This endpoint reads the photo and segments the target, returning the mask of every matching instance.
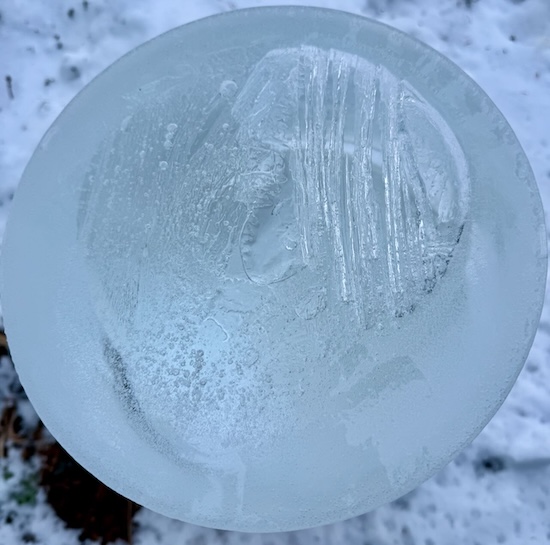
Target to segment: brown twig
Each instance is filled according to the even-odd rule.
[[[7,400],[3,408],[0,417],[0,458],[7,457],[8,447],[9,443],[23,448],[22,458],[27,460],[33,455],[36,450],[42,449],[47,442],[43,437],[43,424],[40,420],[36,427],[30,433],[22,428],[18,431],[16,424],[18,416],[16,404],[11,400]]]
[[[7,339],[4,331],[0,329],[0,356],[10,355]]]
[[[128,500],[127,507],[127,541],[129,545],[132,545],[133,541],[132,525],[133,523],[133,508],[132,503]]]
[[[14,429],[15,418],[17,416],[14,404],[11,401],[7,402],[2,411],[0,418],[0,457],[5,458],[7,455],[7,445],[9,440],[13,438],[15,434]]]
[[[10,99],[14,99],[13,87],[12,82],[12,78],[10,75],[6,75],[5,78],[7,89],[8,95]]]

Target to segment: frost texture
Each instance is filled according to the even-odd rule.
[[[199,260],[215,255],[216,266],[227,272],[234,243],[238,242],[243,271],[251,282],[264,285],[283,281],[305,268],[319,272],[328,265],[332,273],[324,281],[337,288],[341,300],[353,306],[361,323],[368,328],[388,316],[401,316],[413,310],[423,296],[432,291],[447,267],[460,236],[467,210],[468,176],[461,148],[443,119],[408,83],[396,79],[388,70],[349,53],[304,47],[271,51],[254,68],[240,92],[233,81],[223,81],[218,94],[199,115],[188,104],[182,113],[187,121],[186,133],[174,123],[167,124],[162,137],[166,158],[150,176],[169,187],[171,178],[192,179],[194,186],[188,202],[195,210],[181,212],[181,197],[167,189],[156,198],[164,219],[152,214],[146,225],[148,239],[174,238],[175,233],[166,231],[169,217],[195,223],[188,236],[197,235],[201,246]],[[104,204],[114,206],[116,187],[96,188],[93,178],[83,198],[81,221],[101,204],[89,201],[103,197]],[[148,176],[137,181],[146,197],[154,198],[155,188]],[[112,298],[138,297],[128,285],[114,289]],[[93,220],[88,241],[92,246],[101,227]],[[129,119],[124,120],[124,131],[140,129]],[[111,151],[112,161],[121,162],[116,144]],[[116,229],[133,231],[134,219]],[[118,163],[107,168],[120,174],[122,167]],[[138,161],[143,165],[145,153],[143,149]],[[143,247],[145,258],[150,248]]]
[[[369,326],[385,315],[400,316],[413,309],[423,295],[431,291],[445,271],[461,233],[467,206],[467,175],[464,157],[456,140],[442,118],[405,82],[399,81],[385,69],[353,55],[334,50],[325,51],[312,47],[271,51],[255,68],[233,106],[232,113],[239,126],[237,137],[244,163],[239,174],[240,199],[246,205],[249,216],[240,238],[244,268],[251,281],[267,284],[283,280],[304,267],[318,267],[325,257],[333,263],[330,283],[338,286],[341,299],[353,305],[362,323]]]
[[[218,463],[222,449],[243,448],[243,452],[322,415],[354,408],[373,388],[353,388],[353,383],[370,380],[364,365],[365,347],[356,343],[366,331],[410,314],[434,290],[447,269],[467,214],[468,177],[461,149],[444,120],[406,82],[400,81],[384,68],[347,53],[306,47],[272,50],[252,68],[241,83],[221,78],[215,89],[203,83],[184,96],[166,82],[158,97],[154,83],[140,91],[147,100],[129,99],[134,111],[96,155],[79,198],[78,235],[88,264],[95,311],[104,334],[103,351],[110,378],[136,429],[176,462]],[[342,390],[340,362],[349,368],[350,384]],[[339,341],[329,338],[335,327],[341,330]],[[414,383],[422,373],[405,375]],[[385,387],[381,381],[375,388],[377,396]]]

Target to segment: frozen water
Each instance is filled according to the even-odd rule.
[[[414,89],[384,69],[354,55],[335,50],[326,51],[313,47],[271,51],[257,64],[231,110],[239,126],[237,141],[240,150],[253,149],[239,161],[250,163],[251,172],[239,173],[238,183],[248,215],[241,239],[244,269],[251,280],[261,283],[277,282],[307,266],[320,275],[329,270],[328,282],[343,301],[351,303],[363,324],[372,326],[385,316],[400,316],[413,309],[425,293],[429,293],[445,271],[460,236],[467,209],[468,179],[463,152],[445,122]]]
[[[264,10],[228,15],[174,31],[127,57],[89,86],[60,118],[24,174],[6,236],[3,286],[23,286],[3,293],[6,323],[20,377],[45,422],[77,459],[117,490],[163,513],[205,525],[246,530],[281,530],[320,524],[358,514],[400,495],[435,471],[475,434],[504,398],[531,341],[542,298],[546,256],[538,235],[542,218],[534,181],[514,136],[492,104],[456,67],[397,32],[344,14],[296,9]],[[32,346],[23,339],[30,333],[43,339],[55,372],[35,368]],[[44,270],[40,278],[31,278],[22,271]],[[196,25],[214,25],[194,34]],[[246,24],[246,34],[230,26]]]
[[[253,68],[238,91],[234,81],[223,81],[218,96],[209,97],[207,111],[189,108],[184,121],[197,130],[177,133],[177,123],[161,126],[174,146],[168,159],[159,162],[160,173],[149,172],[146,167],[158,154],[158,147],[151,147],[137,170],[131,143],[149,121],[149,111],[136,112],[126,126],[101,148],[81,194],[78,236],[90,268],[99,278],[94,297],[96,313],[105,331],[105,357],[115,374],[129,413],[149,432],[183,443],[193,442],[208,450],[217,448],[210,440],[234,446],[263,441],[287,427],[277,419],[286,404],[315,404],[320,388],[303,387],[312,380],[303,360],[306,353],[322,358],[317,335],[299,335],[291,354],[288,350],[305,320],[320,320],[311,326],[346,320],[341,343],[352,346],[368,327],[385,328],[422,305],[428,305],[430,294],[446,271],[463,230],[468,201],[468,176],[463,152],[445,121],[410,85],[355,54],[310,47],[271,50]],[[273,399],[272,391],[276,383],[285,390]],[[153,338],[147,339],[152,324],[159,324]],[[332,381],[322,387],[329,396]],[[265,326],[275,320],[277,328]],[[282,316],[290,326],[277,321]]]

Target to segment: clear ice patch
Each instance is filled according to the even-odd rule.
[[[439,278],[444,275],[462,231],[468,205],[468,173],[461,147],[443,118],[408,83],[397,79],[386,69],[346,52],[308,47],[272,50],[257,64],[238,95],[231,111],[238,128],[236,136],[239,148],[247,158],[259,157],[240,175],[242,199],[250,213],[240,239],[240,249],[246,274],[254,282],[267,284],[285,279],[307,266],[315,270],[331,262],[329,280],[342,300],[354,306],[359,320],[368,327],[386,317],[402,316],[414,309],[424,295],[433,290]],[[286,213],[276,212],[282,204]]]

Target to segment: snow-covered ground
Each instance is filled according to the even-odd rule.
[[[316,529],[276,535],[255,535],[213,531],[170,520],[144,509],[136,515],[139,527],[133,541],[138,545],[229,543],[271,544],[294,543],[345,543],[367,545],[473,545],[550,543],[550,302],[547,298],[538,333],[528,361],[508,399],[480,436],[439,474],[403,498],[362,517]],[[0,0],[0,237],[3,230],[11,196],[26,163],[43,133],[70,99],[101,70],[133,47],[167,30],[200,17],[236,8],[287,3],[279,1],[239,0],[47,0]],[[546,209],[550,211],[550,0],[308,0],[294,3],[336,8],[380,19],[426,42],[455,61],[483,87],[513,126],[532,164]],[[4,461],[0,484],[0,545],[17,545],[30,541],[58,545],[78,543],[78,532],[64,529],[39,490],[36,505],[18,505],[15,489],[33,469],[21,463],[14,452]],[[4,357],[0,364],[0,394],[7,395],[8,362]]]

